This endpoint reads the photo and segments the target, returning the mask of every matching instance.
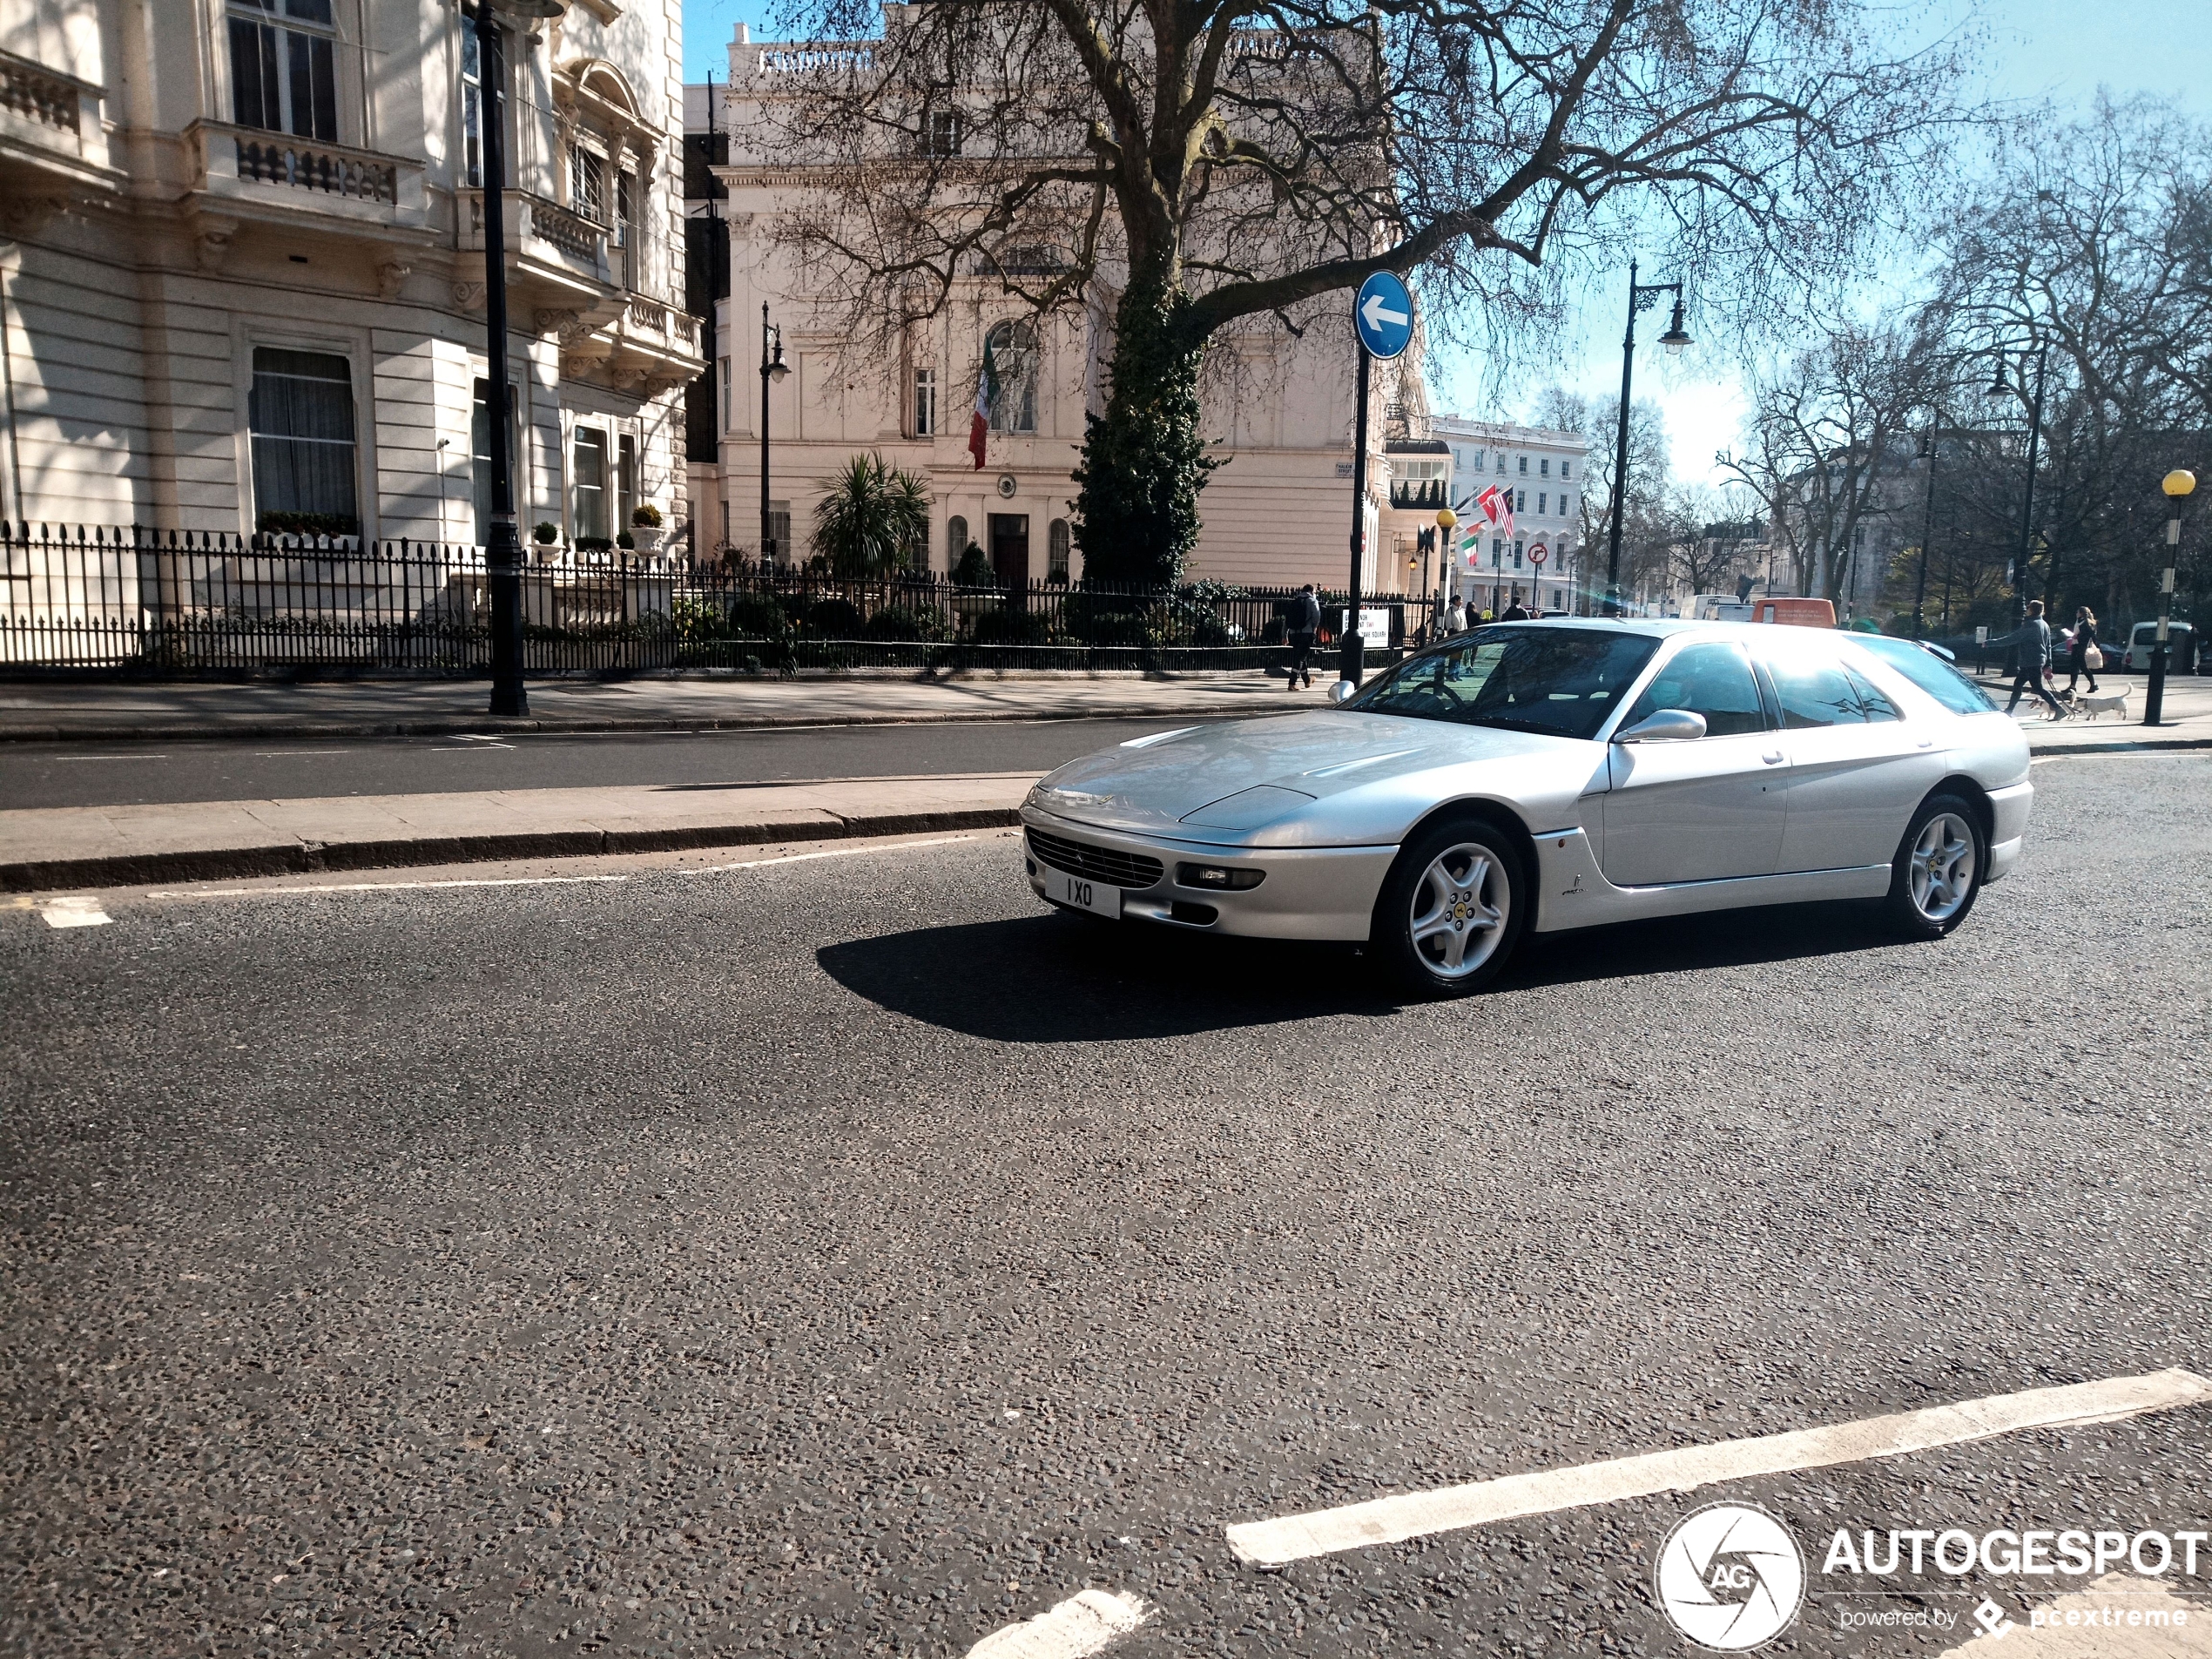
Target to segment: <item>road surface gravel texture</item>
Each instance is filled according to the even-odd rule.
[[[2208,759],[2107,757],[2046,762],[2028,858],[1948,942],[1898,945],[1851,906],[1750,912],[1536,940],[1491,995],[1404,1005],[1351,952],[1184,938],[1040,913],[1008,835],[686,877],[638,861],[624,882],[178,899],[105,894],[112,925],[59,929],[0,911],[7,1015],[0,1196],[9,1267],[0,1328],[0,1650],[13,1656],[961,1654],[1091,1587],[1153,1608],[1120,1656],[1687,1653],[1655,1608],[1649,1562],[1673,1523],[1715,1496],[1764,1504],[1819,1553],[1834,1527],[2205,1527],[2212,1413],[2201,1406],[1514,1521],[1256,1571],[1231,1556],[1225,1526],[1413,1490],[2179,1366],[2212,1375],[2207,1313]],[[1975,1629],[1845,1634],[1817,1574],[1812,1605],[1765,1654],[1936,1654]],[[2022,1582],[1982,1575],[1904,1587],[1955,1619],[1986,1593],[2024,1622]],[[2208,1576],[2161,1581],[2212,1621]]]

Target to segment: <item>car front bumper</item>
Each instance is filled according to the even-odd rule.
[[[1399,849],[1395,846],[1288,849],[1245,849],[1104,829],[1025,806],[1023,854],[1030,887],[1039,898],[1045,898],[1048,867],[1026,833],[1031,826],[1052,836],[1112,852],[1156,859],[1163,866],[1161,878],[1147,888],[1123,888],[1120,909],[1123,919],[1150,921],[1191,930],[1251,937],[1352,941],[1368,940],[1376,897]],[[1185,862],[1263,872],[1264,879],[1257,887],[1235,891],[1178,885],[1177,866]]]

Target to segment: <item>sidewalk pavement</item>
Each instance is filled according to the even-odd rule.
[[[2212,678],[2191,675],[2168,678],[2164,694],[2161,725],[2154,729],[2141,725],[2146,675],[2107,672],[2100,675],[2101,689],[2108,694],[2124,690],[2129,694],[2125,713],[2075,714],[2062,721],[2050,720],[2039,700],[2024,697],[2015,715],[2035,755],[2093,752],[2123,752],[2140,750],[2212,748]],[[2009,698],[2010,679],[1986,676],[1978,682],[2002,702]]]
[[[597,855],[1010,826],[1035,772],[860,779],[799,785],[644,786],[0,811],[0,891],[25,891],[533,857]],[[761,684],[658,683],[662,703],[727,723],[822,724],[826,702],[845,720],[1046,718],[1130,712],[1170,718],[1194,712],[1260,712],[1316,704],[1258,676],[1211,681],[979,681],[935,685],[879,681]],[[2153,731],[2114,718],[2021,720],[2037,756],[2212,748],[2212,681],[2184,680],[2168,685],[2165,725]],[[226,691],[293,697],[303,690],[367,694],[356,706],[389,717],[395,692],[424,691],[451,705],[480,687],[71,687],[133,694],[152,704],[185,693],[216,717],[221,736],[253,732],[262,702],[223,705]],[[130,737],[161,735],[145,703]],[[2140,720],[2141,680],[2129,677],[2131,713]],[[119,697],[106,703],[111,719],[127,705]],[[494,729],[478,719],[460,729]]]
[[[809,725],[1231,714],[1322,704],[1327,680],[1295,693],[1262,671],[1155,679],[1126,675],[976,676],[934,680],[893,678],[701,678],[532,681],[528,687],[531,715],[523,719],[496,719],[487,714],[488,682],[441,680],[286,684],[242,683],[17,682],[0,684],[0,741],[172,741],[231,738],[253,739],[506,732],[586,732],[717,730]]]
[[[530,858],[587,856],[1003,826],[1017,823],[1017,808],[1037,772],[781,785],[651,786],[37,809],[0,812],[0,891],[16,892]]]

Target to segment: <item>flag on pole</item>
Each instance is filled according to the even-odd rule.
[[[987,436],[992,408],[998,396],[999,384],[989,342],[987,336],[968,447],[974,460],[974,469],[981,470],[985,465]]]

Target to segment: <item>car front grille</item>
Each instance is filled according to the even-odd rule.
[[[1084,844],[1028,828],[1026,834],[1031,852],[1043,863],[1068,873],[1124,889],[1147,889],[1160,881],[1164,869],[1160,860]]]

